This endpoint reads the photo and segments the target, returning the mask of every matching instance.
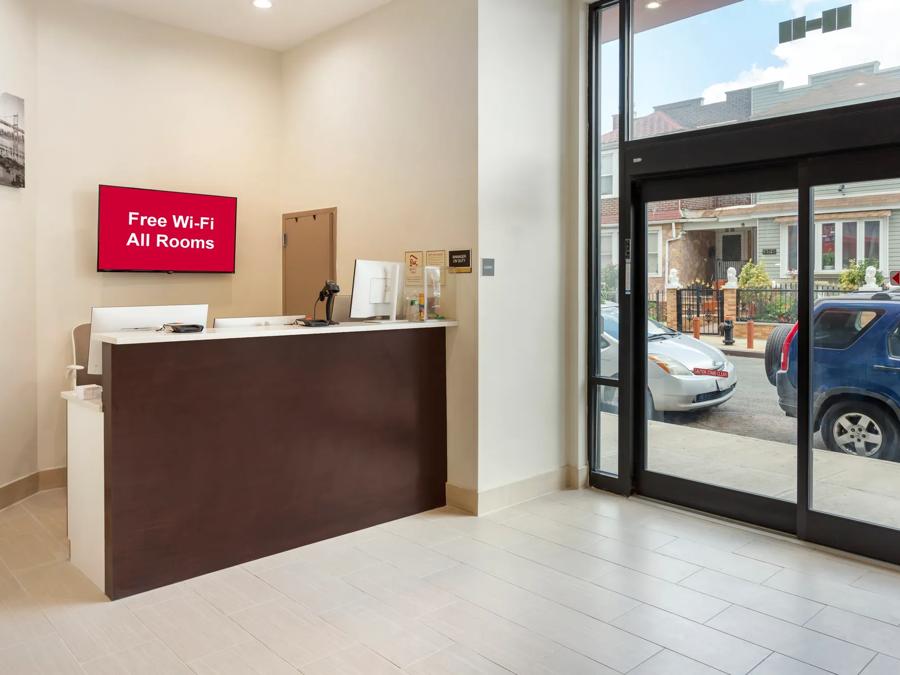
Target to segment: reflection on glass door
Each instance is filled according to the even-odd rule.
[[[794,411],[781,398],[776,382],[784,338],[795,331],[799,291],[796,268],[797,191],[725,195],[647,203],[647,373],[646,404],[648,421],[645,470],[788,502],[796,502],[797,470],[797,426]],[[727,322],[731,335],[724,335]]]
[[[815,232],[811,245],[815,254],[814,287],[829,286],[836,290],[827,296],[820,295],[813,306],[812,353],[812,394],[814,429],[812,510],[900,529],[900,288],[890,287],[890,271],[900,269],[900,209],[895,209],[900,192],[900,179],[819,186],[814,190]],[[796,401],[797,345],[795,339],[786,348],[786,371],[781,387],[786,398]]]

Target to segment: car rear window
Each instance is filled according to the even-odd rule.
[[[814,329],[814,346],[833,349],[845,349],[851,345],[873,325],[875,321],[884,312],[877,310],[826,309],[816,317]]]

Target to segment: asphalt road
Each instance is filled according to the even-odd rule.
[[[763,359],[733,356],[728,356],[737,369],[737,385],[734,396],[727,402],[717,407],[691,413],[666,413],[666,422],[767,440],[796,444],[797,438],[796,419],[787,417],[778,405],[776,388],[768,382],[765,372]],[[815,438],[815,447],[825,449],[818,432]]]

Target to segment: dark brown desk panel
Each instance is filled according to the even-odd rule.
[[[104,346],[106,594],[115,599],[426,510],[445,505],[446,459],[445,328],[417,329]]]

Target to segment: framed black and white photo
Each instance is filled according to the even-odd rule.
[[[24,113],[25,101],[21,98],[5,92],[0,95],[0,186],[7,186],[17,188],[25,188],[25,144]]]

